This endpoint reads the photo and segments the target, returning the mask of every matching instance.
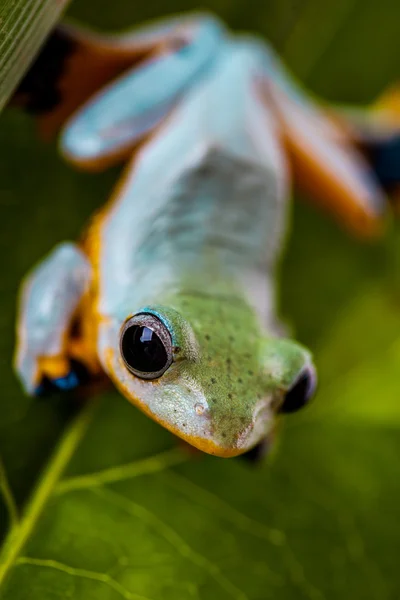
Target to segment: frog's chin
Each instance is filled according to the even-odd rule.
[[[174,432],[182,439],[201,451],[216,456],[226,458],[238,456],[247,452],[267,437],[265,426],[261,427],[253,425],[240,432],[234,441],[228,445],[221,445],[218,441],[211,438],[196,437],[187,435],[181,432]]]
[[[246,453],[259,443],[265,436],[259,438],[255,438],[251,440],[246,440],[246,443],[240,443],[230,446],[223,446],[211,440],[200,438],[192,438],[180,435],[180,437],[202,452],[223,458],[235,457]]]
[[[235,457],[247,452],[267,437],[272,425],[272,416],[268,405],[263,403],[256,406],[252,423],[245,428],[238,431],[237,435],[230,439],[230,443],[220,443],[220,440],[213,435],[213,428],[210,422],[206,423],[200,428],[202,435],[195,435],[199,429],[195,428],[194,431],[185,431],[178,427],[176,424],[162,418],[151,411],[148,406],[140,402],[130,398],[131,401],[150,417],[178,437],[195,448],[205,453],[224,458]]]
[[[211,440],[200,438],[191,438],[185,439],[185,437],[181,436],[182,440],[183,439],[199,450],[205,453],[215,456],[223,458],[228,458],[238,456],[248,451],[250,448],[229,447],[225,447],[218,444]]]

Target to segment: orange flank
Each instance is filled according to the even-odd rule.
[[[70,338],[68,342],[67,351],[67,355],[86,366],[86,367],[93,376],[100,374],[102,371],[97,355],[95,347],[92,341],[95,337],[86,335],[78,338]]]
[[[84,363],[96,373],[101,372],[101,368],[97,352],[97,345],[99,325],[106,317],[100,313],[99,304],[101,269],[101,254],[103,227],[111,211],[121,196],[125,188],[128,176],[132,170],[130,163],[119,180],[111,196],[104,206],[93,216],[80,242],[80,247],[90,261],[92,272],[90,288],[83,298],[77,312],[77,316],[79,323],[79,336],[77,340],[71,340],[71,355],[84,358]]]
[[[69,372],[69,362],[65,355],[56,355],[54,356],[47,356],[39,357],[38,362],[38,371],[40,377],[46,376],[50,379],[55,379],[65,377]]]
[[[384,226],[381,220],[360,205],[351,189],[328,169],[322,160],[303,146],[300,139],[288,134],[285,139],[286,146],[294,178],[299,187],[310,196],[312,201],[333,215],[355,234],[364,237],[378,237],[382,234]]]
[[[369,166],[358,149],[350,128],[346,128],[324,111],[318,111],[307,105],[303,105],[286,95],[277,87],[265,82],[259,87],[265,102],[272,106],[279,120],[283,141],[287,154],[295,183],[309,195],[316,204],[332,215],[354,234],[366,238],[374,238],[382,234],[385,222],[382,207],[386,203],[382,193],[375,185],[373,179],[368,180]]]
[[[98,329],[100,320],[100,316],[98,312],[99,278],[100,246],[100,212],[93,217],[91,222],[84,235],[80,245],[82,250],[86,255],[91,263],[92,271],[90,286],[80,302],[77,313],[77,320],[79,324],[79,333],[77,337],[70,338],[68,345],[72,356],[84,362],[91,372],[98,373],[102,370],[98,359],[97,348]]]

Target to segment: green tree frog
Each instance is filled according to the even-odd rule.
[[[14,100],[38,115],[44,133],[61,128],[60,149],[65,158],[82,169],[102,169],[118,161],[127,161],[124,175],[109,202],[94,215],[79,243],[65,242],[57,246],[24,280],[20,299],[15,367],[27,394],[37,395],[53,389],[69,390],[82,384],[82,364],[90,377],[106,376],[130,402],[188,443],[205,452],[228,458],[262,447],[271,436],[278,414],[297,411],[309,401],[315,391],[316,375],[310,351],[291,339],[286,339],[277,318],[274,299],[276,269],[287,228],[289,200],[293,179],[353,231],[369,234],[379,231],[386,208],[384,158],[389,144],[374,145],[376,173],[357,147],[362,130],[365,140],[373,129],[360,115],[351,120],[315,104],[297,84],[268,45],[255,37],[233,35],[212,15],[199,14],[167,20],[119,37],[101,36],[84,30],[61,27],[54,33],[18,90]]]

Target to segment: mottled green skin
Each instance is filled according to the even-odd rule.
[[[149,304],[135,308],[134,313],[151,313],[161,319],[171,333],[174,358],[173,363],[161,377],[152,381],[146,381],[138,378],[128,371],[116,352],[112,364],[107,365],[109,375],[121,389],[127,398],[147,412],[156,420],[201,450],[222,456],[232,456],[245,452],[268,436],[274,426],[275,420],[286,391],[291,387],[305,367],[311,364],[310,353],[295,342],[269,336],[255,311],[239,293],[226,295],[202,292],[195,284],[191,289],[169,294],[162,298],[163,304]],[[117,322],[108,340],[116,339],[120,334]]]
[[[254,425],[254,409],[258,402],[268,399],[273,413],[281,404],[284,393],[293,382],[300,371],[310,359],[309,353],[294,342],[273,338],[268,338],[264,335],[253,309],[240,297],[226,299],[198,294],[190,295],[180,294],[168,299],[168,304],[180,314],[174,316],[171,310],[164,308],[161,312],[169,317],[175,332],[182,331],[181,319],[190,324],[198,344],[198,356],[196,360],[188,360],[179,353],[174,367],[164,375],[165,380],[178,377],[192,379],[200,385],[209,404],[210,419],[213,425],[215,439],[222,447],[235,448],[239,434]],[[192,348],[182,332],[176,341],[190,356]]]

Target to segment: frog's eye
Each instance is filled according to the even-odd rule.
[[[166,326],[156,316],[146,313],[140,313],[128,320],[123,327],[120,340],[120,349],[122,357],[127,368],[136,376],[143,379],[155,379],[161,376],[168,368],[171,364],[173,359],[172,343],[171,336]]]
[[[309,365],[302,371],[295,381],[291,388],[287,391],[282,404],[280,408],[280,412],[285,413],[291,413],[297,411],[307,404],[314,394],[316,387],[316,383],[317,379],[315,370],[313,366]]]

